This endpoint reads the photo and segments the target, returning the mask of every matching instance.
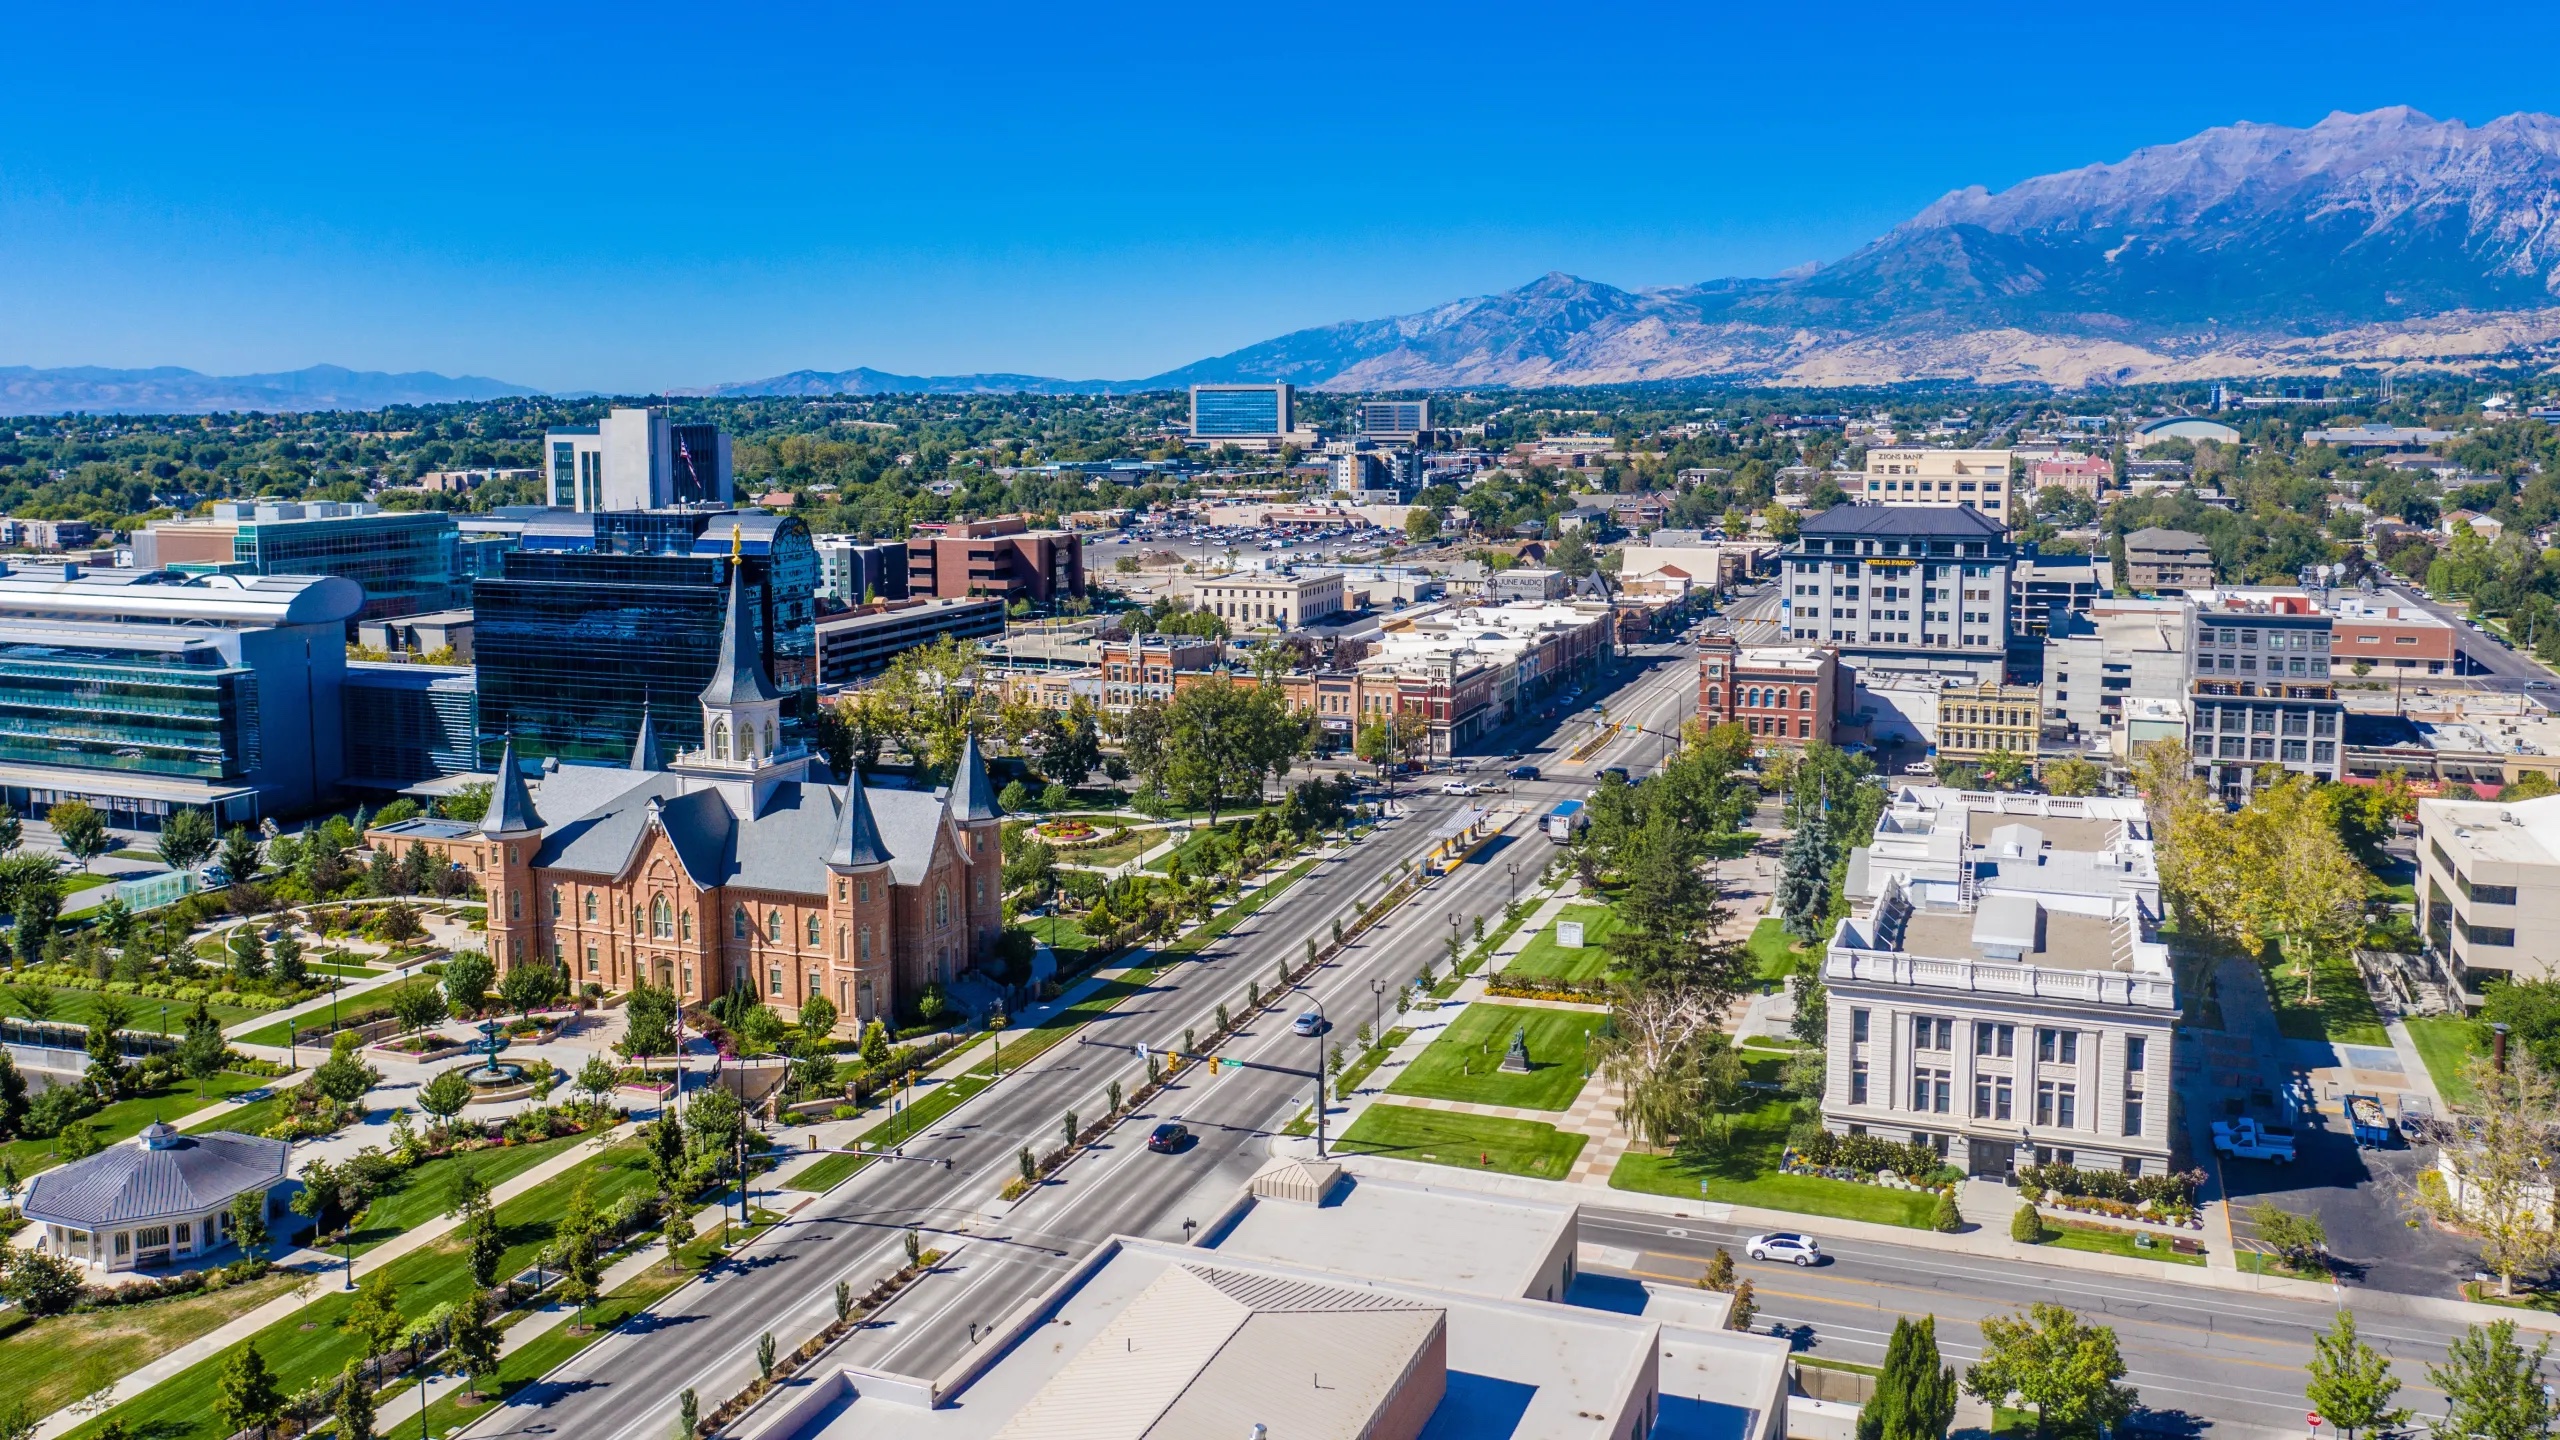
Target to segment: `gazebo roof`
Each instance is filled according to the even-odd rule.
[[[108,1229],[200,1214],[223,1207],[240,1193],[267,1190],[284,1178],[290,1147],[287,1142],[221,1131],[187,1136],[155,1121],[136,1144],[114,1146],[95,1155],[39,1174],[30,1184],[22,1210],[32,1221],[86,1230]]]

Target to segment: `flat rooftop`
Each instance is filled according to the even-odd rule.
[[[2005,814],[1976,809],[1968,809],[1967,839],[1973,846],[1989,846],[1994,832],[2015,825],[2038,831],[2053,851],[2100,852],[2115,842],[2122,825],[2117,821],[2075,817]]]
[[[2125,968],[2117,963],[2124,922],[2038,906],[2032,947],[2021,954],[1996,953],[1986,942],[1982,919],[1996,913],[1988,900],[1983,909],[1972,912],[1917,911],[1908,919],[1902,950],[1916,957],[2030,964],[2040,968],[2087,971],[2114,971]]]
[[[1257,1197],[1214,1244],[1219,1254],[1278,1260],[1294,1256],[1322,1256],[1331,1268],[1380,1280],[1400,1281],[1501,1298],[1527,1296],[1544,1260],[1576,1232],[1576,1207],[1572,1204],[1498,1198],[1460,1189],[1408,1184],[1346,1176],[1322,1205]]]

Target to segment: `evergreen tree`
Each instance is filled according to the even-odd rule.
[[[1954,1415],[1958,1388],[1953,1368],[1942,1364],[1935,1340],[1934,1315],[1915,1321],[1907,1317],[1898,1320],[1872,1398],[1861,1409],[1857,1423],[1857,1440],[1944,1440]]]
[[[1773,902],[1787,932],[1801,942],[1817,939],[1829,909],[1829,872],[1831,862],[1827,795],[1798,800],[1796,826],[1781,853],[1781,871]]]

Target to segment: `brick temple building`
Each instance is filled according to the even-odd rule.
[[[840,1033],[911,1008],[927,984],[944,983],[990,956],[1000,928],[1000,812],[974,739],[965,744],[952,786],[930,792],[834,783],[823,762],[798,743],[778,740],[783,695],[764,672],[734,571],[719,667],[699,697],[705,745],[664,762],[646,718],[627,766],[551,765],[529,786],[508,743],[488,810],[477,824],[419,818],[368,831],[367,843],[404,852],[414,843],[475,875],[488,898],[488,953],[501,972],[528,963],[558,963],[572,985],[622,992],[643,979],[695,1004],[749,984],[786,1017],[820,994],[837,1006]]]

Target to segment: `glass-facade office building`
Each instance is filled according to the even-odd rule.
[[[1197,385],[1192,388],[1192,435],[1196,438],[1275,438],[1292,430],[1291,386],[1283,384],[1258,385]]]
[[[523,756],[611,762],[627,760],[645,706],[653,713],[662,744],[669,753],[701,745],[698,697],[717,664],[733,544],[743,568],[743,588],[767,673],[793,697],[784,708],[788,729],[806,722],[817,684],[815,606],[820,564],[806,524],[793,517],[725,512],[665,511],[598,514],[586,544],[572,549],[568,536],[527,531],[525,548],[505,555],[503,575],[475,583],[474,600],[481,766],[491,765],[510,736]]]
[[[467,589],[458,582],[458,526],[452,517],[438,512],[403,512],[240,523],[233,539],[235,563],[249,573],[271,575],[336,575],[362,584],[366,598],[360,620],[405,616],[453,608],[467,599]]]
[[[349,662],[341,691],[349,784],[370,789],[397,789],[422,781],[479,769],[477,686],[472,668],[402,663]]]
[[[251,668],[225,656],[216,641],[173,631],[166,639],[68,627],[37,627],[20,622],[0,626],[0,761],[222,780],[242,777],[259,767],[262,740],[256,675]]]

